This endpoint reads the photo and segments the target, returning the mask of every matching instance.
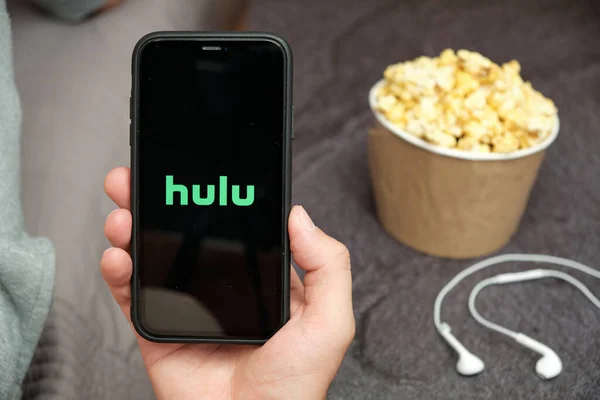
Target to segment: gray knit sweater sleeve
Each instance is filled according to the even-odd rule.
[[[47,239],[30,237],[24,232],[21,206],[20,179],[20,128],[21,116],[19,98],[14,84],[11,45],[10,23],[4,0],[0,0],[0,400],[11,400],[20,398],[20,386],[31,360],[45,320],[50,307],[54,278],[54,255],[52,246]]]

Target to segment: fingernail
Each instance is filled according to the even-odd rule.
[[[316,227],[314,223],[304,208],[304,207],[300,206],[300,212],[299,217],[300,223],[303,228],[308,231],[313,231]]]

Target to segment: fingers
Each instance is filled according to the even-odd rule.
[[[130,243],[132,224],[132,220],[131,213],[125,209],[116,209],[107,216],[104,229],[104,234],[114,248],[115,247],[128,251]]]
[[[115,300],[118,304],[130,325],[133,327],[130,314],[131,298],[130,280],[132,275],[132,261],[129,253],[122,249],[113,247],[106,250],[103,255],[101,261],[101,272]],[[160,345],[144,340],[134,329],[134,333],[138,341],[142,355],[146,361],[159,358],[162,353],[169,350],[173,345]]]
[[[343,336],[343,341],[350,342],[354,335],[354,318],[352,306],[352,284],[349,252],[343,244],[327,235],[316,227],[306,212],[302,207],[296,206],[291,211],[289,221],[290,248],[294,259],[298,266],[307,271],[304,280],[304,307],[303,316],[319,324],[337,331]]]
[[[130,169],[126,167],[119,167],[110,171],[106,177],[104,183],[104,188],[107,195],[120,207],[129,210],[130,208]]]
[[[124,250],[119,248],[110,248],[104,252],[101,261],[101,270],[103,277],[107,284],[114,298],[117,302],[128,319],[130,318],[130,310],[131,298],[130,281],[132,273],[132,263],[130,255]]]
[[[127,251],[130,242],[132,221],[130,210],[130,169],[126,167],[118,167],[109,172],[104,183],[105,192],[120,208],[110,213],[107,217],[104,230],[105,235],[113,247],[105,251],[100,262],[102,274],[113,296],[128,319],[131,299],[130,281],[132,272],[132,263],[131,258]]]

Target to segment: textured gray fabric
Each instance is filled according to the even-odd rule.
[[[54,250],[47,239],[29,237],[24,230],[23,215],[21,206],[20,173],[20,155],[21,113],[19,99],[14,82],[10,25],[4,1],[0,0],[0,399],[13,400],[21,397],[20,386],[36,348],[51,302],[54,279]]]
[[[600,112],[600,18],[595,0],[460,0],[456,1],[338,0],[256,0],[250,14],[249,29],[277,31],[289,39],[295,54],[295,127],[293,201],[304,205],[319,226],[348,245],[353,257],[354,301],[358,327],[357,336],[330,391],[330,399],[420,399],[600,399],[600,312],[572,287],[552,280],[485,290],[477,303],[486,317],[539,339],[556,350],[564,362],[564,373],[554,381],[544,383],[533,372],[537,355],[482,328],[468,317],[466,301],[475,281],[496,273],[530,267],[513,264],[490,269],[464,282],[448,296],[442,311],[445,318],[465,345],[488,362],[484,374],[470,379],[459,377],[454,368],[456,357],[435,333],[432,318],[433,301],[441,286],[470,262],[442,260],[419,254],[395,242],[378,224],[375,214],[366,160],[366,133],[372,122],[366,94],[388,64],[424,55],[435,55],[446,47],[476,49],[499,63],[515,58],[522,63],[524,76],[558,104],[561,121],[561,135],[548,153],[521,226],[512,242],[499,252],[538,252],[566,257],[600,268]],[[600,282],[581,274],[576,276],[600,294]]]
[[[99,259],[109,245],[103,235],[103,226],[106,215],[115,207],[103,192],[103,178],[112,167],[129,164],[129,108],[131,52],[137,40],[148,32],[158,30],[227,30],[238,25],[246,0],[126,0],[116,8],[79,24],[65,24],[44,14],[23,0],[8,0],[13,26],[15,73],[23,110],[22,148],[23,152],[22,182],[25,223],[29,232],[49,237],[56,248],[56,286],[53,304],[30,369],[23,385],[23,398],[46,400],[91,400],[152,399],[153,395],[133,334],[102,280],[99,270]],[[0,207],[0,215],[4,216],[4,208]]]
[[[376,220],[366,164],[366,130],[372,124],[366,101],[367,90],[389,63],[438,52],[446,47],[477,49],[499,62],[515,57],[523,63],[524,74],[557,103],[561,114],[561,135],[548,154],[519,233],[503,251],[545,252],[596,265],[600,246],[599,211],[600,138],[597,134],[600,72],[599,23],[595,0],[466,1],[255,0],[249,28],[279,32],[288,38],[295,51],[296,138],[294,145],[294,202],[304,204],[321,228],[344,241],[353,253],[354,295],[358,334],[331,389],[330,399],[595,399],[600,389],[599,314],[574,288],[550,281],[488,290],[480,296],[482,314],[540,339],[560,353],[566,368],[557,380],[543,383],[534,374],[535,355],[483,329],[467,317],[466,298],[476,279],[470,279],[449,296],[443,313],[463,342],[485,360],[489,367],[482,376],[470,379],[459,378],[454,370],[455,357],[433,331],[431,309],[440,286],[469,263],[433,259],[403,247],[386,235]],[[51,237],[57,249],[57,287],[54,304],[24,387],[25,399],[149,399],[153,397],[132,336],[102,282],[96,265],[107,244],[101,235],[104,218],[113,207],[102,193],[102,177],[113,166],[128,163],[127,126],[130,51],[136,39],[148,31],[158,29],[217,29],[239,13],[235,0],[187,1],[126,0],[120,8],[78,26],[60,25],[26,9],[22,1],[13,2],[16,75],[23,102],[23,182],[25,221],[30,232]],[[478,274],[477,279],[497,272],[518,269],[515,264]],[[600,283],[578,275],[595,292]]]

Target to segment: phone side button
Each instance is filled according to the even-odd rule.
[[[295,108],[292,104],[292,111],[291,126],[291,139],[294,140],[294,132],[295,114]]]
[[[132,139],[132,134],[133,136],[132,128],[132,124],[131,122],[133,118],[133,99],[131,95],[130,96],[130,107],[129,105],[130,112],[130,116],[129,133],[130,131],[129,140],[129,144],[131,147]]]

